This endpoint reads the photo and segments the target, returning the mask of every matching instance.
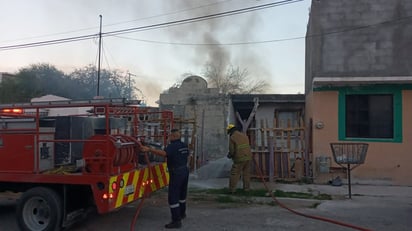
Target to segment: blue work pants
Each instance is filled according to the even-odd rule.
[[[171,211],[172,221],[180,221],[182,217],[186,212],[186,201],[188,185],[189,171],[187,167],[174,170],[170,171],[169,174],[170,178],[169,182],[168,197],[168,201]]]

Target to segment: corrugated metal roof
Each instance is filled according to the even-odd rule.
[[[259,103],[265,103],[263,102],[270,103],[304,103],[305,101],[305,95],[303,94],[237,94],[235,95],[231,95],[231,99],[233,103],[249,102],[253,102],[254,98],[258,97],[259,99]]]

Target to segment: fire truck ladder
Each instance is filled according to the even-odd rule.
[[[77,106],[75,107],[88,106],[94,106],[103,105],[116,106],[139,105],[141,102],[141,100],[128,100],[125,98],[113,98],[109,99],[101,99],[79,100],[70,100],[48,101],[40,102],[20,103],[0,104],[0,109],[9,108],[19,108],[50,107],[52,106],[57,107],[70,107]]]

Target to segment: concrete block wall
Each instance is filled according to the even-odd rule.
[[[412,42],[412,1],[406,0],[313,0],[311,10],[307,33],[306,63],[306,91],[310,90],[313,77],[330,77],[337,76],[341,77],[385,76],[412,76],[412,60],[411,56]]]
[[[206,82],[203,78],[196,76],[190,76],[183,81],[181,86],[176,88],[172,88],[167,92],[160,95],[159,104],[160,110],[166,109],[174,111],[175,117],[179,117],[182,119],[195,119],[198,143],[198,156],[201,161],[205,161],[214,160],[226,156],[228,148],[228,138],[225,132],[229,101],[227,96],[220,94],[218,90],[213,88],[208,88]]]

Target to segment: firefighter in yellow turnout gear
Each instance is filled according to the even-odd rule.
[[[240,176],[242,176],[243,182],[243,189],[246,191],[250,190],[250,176],[252,155],[250,146],[248,136],[238,131],[233,124],[229,124],[227,128],[227,132],[230,136],[229,147],[229,152],[227,157],[233,159],[233,164],[230,173],[229,185],[229,189],[231,193],[235,193]]]

